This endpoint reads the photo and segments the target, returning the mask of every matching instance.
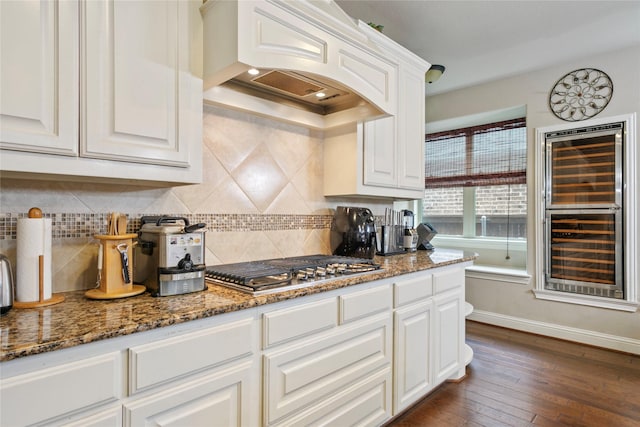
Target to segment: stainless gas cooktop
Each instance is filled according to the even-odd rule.
[[[311,255],[298,257],[273,259],[212,266],[207,266],[206,273],[206,281],[256,295],[277,292],[305,287],[318,282],[337,278],[346,275],[360,274],[374,271],[380,269],[380,265],[369,259],[329,255]]]

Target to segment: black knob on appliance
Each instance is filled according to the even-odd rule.
[[[191,259],[191,256],[188,252],[178,263],[178,268],[189,271],[193,269],[193,263]]]

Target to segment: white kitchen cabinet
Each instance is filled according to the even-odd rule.
[[[53,424],[75,426],[202,425],[249,426],[272,425],[381,425],[424,396],[443,381],[460,379],[466,370],[463,362],[464,326],[464,269],[470,262],[406,274],[262,306],[5,362],[0,371],[0,425]]]
[[[218,325],[128,348],[129,362],[129,391],[131,398],[124,403],[124,426],[136,426],[150,424],[162,426],[177,425],[187,425],[192,426],[211,425],[211,420],[216,420],[215,424],[227,426],[257,425],[260,410],[255,404],[259,389],[259,366],[257,322],[252,316],[224,322]]]
[[[248,310],[149,331],[2,363],[0,394],[0,425],[30,425],[35,424],[81,426],[137,426],[151,423],[155,425],[211,425],[211,420],[216,420],[215,425],[255,426],[260,424],[260,372],[259,337],[255,311]]]
[[[465,286],[464,267],[451,266],[438,269],[419,272],[397,277],[394,286],[394,415],[398,414],[446,380],[450,379],[457,380],[464,376],[465,368],[462,360],[464,337],[464,314],[461,310]]]
[[[432,297],[433,293],[432,275],[430,270],[397,277],[394,283],[394,377],[393,408],[396,415],[414,403],[433,389],[434,376],[433,371],[433,320],[434,314]]]
[[[397,185],[397,173],[398,167],[396,147],[397,117],[393,116],[364,123],[358,126],[362,126],[363,150],[364,159],[363,164],[364,169],[363,176],[363,184],[369,186],[386,187],[395,188]]]
[[[256,338],[254,333],[255,323],[251,317],[175,337],[132,347],[128,349],[129,361],[129,393],[132,395],[150,388],[170,382],[198,371],[221,366],[233,361],[252,356],[256,351],[254,342]],[[222,341],[225,346],[218,346]]]
[[[77,156],[79,151],[79,28],[78,24],[79,10],[77,1],[44,1],[40,2],[2,1],[0,5],[0,94],[0,148],[5,149],[72,156]],[[1,157],[8,153],[3,151]]]
[[[465,305],[464,294],[465,273],[463,268],[449,268],[433,273],[434,293],[434,307],[435,311],[434,322],[434,337],[436,341],[434,345],[436,351],[434,356],[435,368],[435,386],[448,379],[460,379],[464,377],[465,373],[464,355],[465,351],[465,316],[464,309]]]
[[[2,157],[0,163],[3,175],[42,178],[53,174],[61,176],[187,183],[202,181],[202,82],[198,65],[201,52],[201,23],[197,1],[123,1],[119,0],[43,2],[2,2],[2,103],[0,107]]]
[[[394,314],[394,331],[395,335],[394,352],[395,360],[394,383],[395,387],[394,398],[394,414],[398,414],[433,389],[433,363],[432,359],[433,339],[433,301],[431,299],[396,310]]]
[[[436,351],[434,355],[435,367],[435,383],[439,384],[448,379],[456,375],[462,364],[461,356],[462,346],[458,338],[459,332],[463,327],[462,322],[463,322],[460,292],[456,290],[440,295],[434,296],[435,316],[435,331],[436,341],[435,345]]]
[[[425,135],[424,102],[424,75],[429,68],[429,64],[374,30],[366,29],[375,40],[398,65],[398,79],[394,84],[394,92],[398,97],[397,115],[360,123],[350,128],[343,128],[328,132],[325,138],[325,158],[324,191],[325,196],[341,196],[352,195],[389,197],[399,199],[419,199],[423,197],[424,187],[424,141]]]
[[[389,419],[389,403],[390,385],[389,376],[391,375],[390,368],[384,368],[373,374],[368,375],[366,379],[355,384],[344,388],[344,390],[323,398],[321,404],[312,406],[278,424],[282,426],[356,426],[381,426]]]
[[[424,76],[430,65],[424,62],[422,67],[413,66],[408,62],[401,62],[399,84],[399,97],[402,101],[398,108],[398,118],[399,122],[396,151],[398,155],[398,170],[397,174],[398,180],[397,184],[398,188],[418,191],[420,194],[419,199],[423,198],[425,179],[424,147],[425,143],[425,111]]]
[[[265,313],[264,342],[271,341],[268,337],[285,335],[276,331],[287,327],[297,332],[290,334],[291,339],[264,352],[264,400],[264,425],[298,425],[302,424],[343,425],[359,420],[366,425],[378,425],[391,417],[391,374],[392,346],[391,291],[389,283],[374,284],[334,293],[329,297],[315,298],[301,306],[292,306],[290,301],[276,310]],[[301,319],[305,317],[311,320],[314,314],[326,319],[320,322],[313,321],[309,328],[299,325]],[[318,329],[317,324],[325,325]]]
[[[192,427],[205,426],[251,426],[258,425],[258,418],[252,414],[257,413],[256,402],[248,391],[255,382],[256,373],[251,361],[232,364],[228,369],[200,373],[191,381],[158,391],[149,396],[128,401],[124,406],[124,425],[133,427],[146,425],[163,426],[188,426]]]
[[[399,75],[399,98],[398,115],[363,123],[364,153],[364,185],[412,190],[424,192],[424,94],[421,90],[424,85],[424,71],[414,69],[408,64],[401,64]]]
[[[120,352],[115,351],[71,363],[64,363],[3,379],[0,388],[0,424],[4,426],[30,425],[44,423],[86,410],[94,409],[96,406],[116,402],[123,397],[123,362]]]

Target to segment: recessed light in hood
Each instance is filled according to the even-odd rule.
[[[293,96],[302,97],[315,94],[323,90],[323,86],[314,84],[311,80],[296,76],[295,73],[287,73],[283,71],[274,70],[254,78],[251,81],[258,84],[281,91]]]
[[[395,114],[397,109],[397,63],[387,58],[348,15],[343,12],[333,1],[298,0],[294,2],[283,0],[263,0],[249,1],[209,0],[200,8],[204,19],[204,98],[206,102],[252,112],[323,129]],[[258,75],[251,75],[246,72],[254,68],[259,71]]]
[[[365,103],[362,98],[340,85],[334,82],[329,83],[326,79],[323,81],[291,71],[277,70],[262,70],[252,73],[242,73],[222,85],[240,92],[269,101],[276,102],[316,114],[326,115],[356,107]]]

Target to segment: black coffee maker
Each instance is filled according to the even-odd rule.
[[[376,251],[376,229],[373,213],[367,208],[337,206],[331,226],[331,242],[332,254],[337,255],[373,259]]]

